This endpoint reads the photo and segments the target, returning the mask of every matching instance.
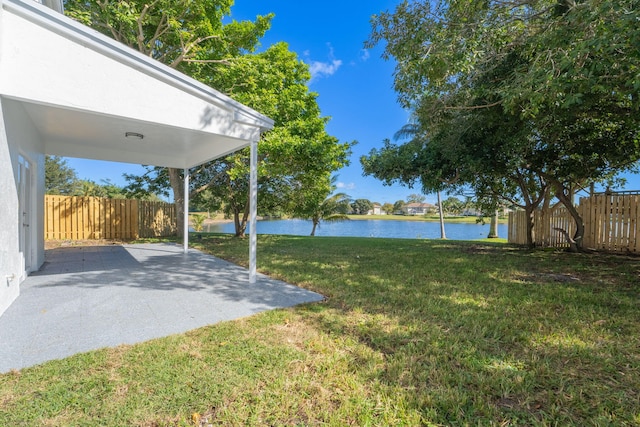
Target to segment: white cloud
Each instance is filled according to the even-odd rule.
[[[336,184],[336,188],[339,189],[351,190],[355,189],[356,186],[355,183],[351,182],[352,183],[337,182]]]
[[[370,53],[368,49],[362,49],[360,53],[360,60],[364,62],[365,61],[367,61],[370,57]]]
[[[342,64],[342,60],[335,58],[333,48],[330,43],[326,43],[329,49],[328,61],[325,62],[319,61],[308,60],[309,68],[311,75],[311,81],[323,77],[330,76],[336,73]],[[309,52],[305,50],[305,56],[309,57]]]
[[[312,80],[319,77],[330,76],[334,74],[342,64],[341,60],[334,59],[330,62],[311,61],[309,65],[310,67],[310,72],[312,76]]]

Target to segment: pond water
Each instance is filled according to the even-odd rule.
[[[337,222],[321,222],[316,231],[316,236],[327,236],[340,237],[344,236],[361,237],[428,239],[440,238],[440,222],[422,221],[370,220],[349,220]],[[257,234],[309,235],[312,229],[312,222],[308,220],[292,219],[285,220],[260,220],[257,224]],[[486,238],[489,231],[489,224],[445,223],[446,238],[456,240],[472,240]],[[227,223],[209,224],[202,231],[220,233],[235,233],[232,221]],[[498,231],[499,237],[507,238],[507,224],[499,224]]]

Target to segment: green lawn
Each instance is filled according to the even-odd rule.
[[[261,271],[326,295],[326,302],[266,313],[140,344],[92,352],[0,376],[0,425],[185,425],[367,425],[640,426],[640,258],[618,256],[523,250],[503,244],[430,240],[259,236],[258,260]],[[199,246],[215,255],[247,265],[247,241],[220,235],[206,235]]]

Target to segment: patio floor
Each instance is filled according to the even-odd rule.
[[[29,276],[21,285],[21,295],[0,318],[0,373],[31,366],[86,351],[123,344],[130,344],[179,333],[218,322],[247,316],[268,310],[323,300],[321,295],[260,275],[255,285],[249,283],[246,269],[192,249],[185,255],[181,246],[173,244],[135,244],[103,246],[65,247],[47,250],[44,264],[39,271]]]

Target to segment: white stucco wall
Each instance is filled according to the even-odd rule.
[[[34,229],[30,240],[33,256],[32,270],[38,269],[44,261],[44,240],[38,237],[44,236],[44,160],[42,140],[25,114],[20,114],[21,105],[0,98],[0,193],[2,197],[0,205],[0,266],[0,316],[18,296],[20,283],[26,276],[23,268],[24,262],[19,249],[19,230],[22,222],[19,210],[18,189],[18,160],[20,155],[30,161],[32,166],[33,191],[31,197],[33,207],[30,218],[31,225]]]
[[[18,213],[18,197],[16,189],[10,152],[6,134],[4,114],[0,114],[0,192],[2,196],[0,206],[0,224],[7,224],[0,229],[0,314],[4,312],[19,294],[20,263],[18,249],[18,228],[15,224]],[[2,99],[0,99],[0,113],[2,106]]]
[[[21,282],[25,279],[24,262],[20,252],[19,231],[21,224],[17,184],[19,155],[25,156],[31,163],[33,168],[32,175],[34,191],[32,195],[32,225],[35,229],[32,238],[33,264],[31,269],[37,269],[44,261],[44,241],[39,237],[44,235],[44,165],[43,142],[26,115],[20,115],[16,108],[11,108],[12,102],[0,97],[0,316],[19,295]],[[4,63],[7,46],[5,32],[0,30],[0,65]],[[0,0],[0,29],[4,27],[6,14]]]

